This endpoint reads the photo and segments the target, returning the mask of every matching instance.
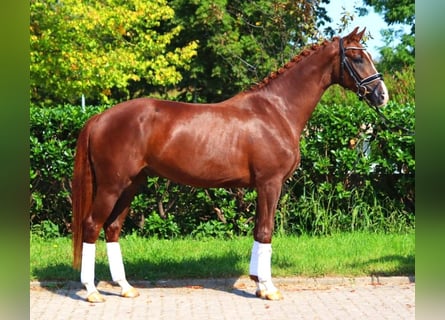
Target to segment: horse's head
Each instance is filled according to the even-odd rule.
[[[339,77],[339,84],[357,93],[360,98],[365,100],[368,104],[375,107],[384,106],[388,101],[388,92],[382,76],[376,69],[370,55],[360,43],[364,33],[365,29],[358,33],[358,26],[349,35],[339,39],[340,72]]]

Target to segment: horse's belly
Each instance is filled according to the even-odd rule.
[[[247,166],[235,161],[219,159],[205,159],[205,157],[188,157],[184,155],[173,158],[164,158],[157,160],[152,160],[149,169],[154,173],[162,176],[177,183],[189,185],[197,187],[247,187],[251,185],[250,173]]]

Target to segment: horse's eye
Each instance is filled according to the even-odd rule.
[[[352,58],[353,62],[356,63],[363,63],[363,59],[362,56],[358,55],[353,57]]]

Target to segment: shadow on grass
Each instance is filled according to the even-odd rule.
[[[243,258],[239,255],[229,253],[225,256],[215,257],[185,258],[181,261],[162,260],[154,262],[149,259],[142,259],[136,262],[132,261],[124,262],[127,280],[137,288],[177,288],[210,289],[228,292],[247,298],[255,298],[255,295],[240,288],[235,288],[235,284],[239,277],[247,274],[240,266]],[[85,292],[83,286],[80,282],[80,273],[67,264],[60,264],[34,270],[34,275],[40,282],[40,287],[58,294],[77,300],[83,300]],[[101,261],[95,264],[95,279],[99,292],[106,296],[119,294],[120,289],[112,282],[108,263]]]
[[[357,263],[350,264],[349,266],[354,269],[360,269],[369,270],[368,274],[372,277],[378,277],[401,276],[407,276],[412,283],[415,282],[415,255],[402,256],[400,255],[388,255],[385,256]],[[389,266],[394,265],[394,268]]]

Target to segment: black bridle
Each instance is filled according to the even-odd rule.
[[[414,135],[414,131],[408,129],[399,125],[395,124],[391,121],[380,111],[378,107],[373,106],[365,96],[370,93],[373,94],[377,88],[377,83],[372,90],[373,91],[368,91],[366,86],[373,82],[377,80],[383,80],[383,75],[380,73],[376,73],[361,80],[360,79],[360,75],[354,70],[346,56],[346,50],[365,50],[365,48],[359,47],[344,47],[343,40],[341,37],[339,44],[340,50],[340,82],[343,83],[344,79],[344,72],[345,66],[349,74],[353,79],[357,88],[357,94],[360,100],[365,100],[380,117],[382,121],[387,128],[391,128],[387,123],[391,123],[393,127],[406,133],[410,135]],[[362,88],[363,92],[359,92]]]
[[[366,96],[369,93],[373,94],[377,87],[377,83],[373,89],[369,92],[366,86],[373,82],[377,80],[383,80],[383,75],[380,73],[376,73],[372,75],[360,80],[360,76],[354,69],[349,61],[346,56],[346,50],[365,50],[365,48],[359,47],[344,47],[343,38],[341,38],[339,43],[340,53],[340,82],[343,83],[344,79],[344,71],[345,66],[349,74],[353,79],[357,88],[357,92],[356,93],[360,99],[364,99],[368,104],[370,104]]]

